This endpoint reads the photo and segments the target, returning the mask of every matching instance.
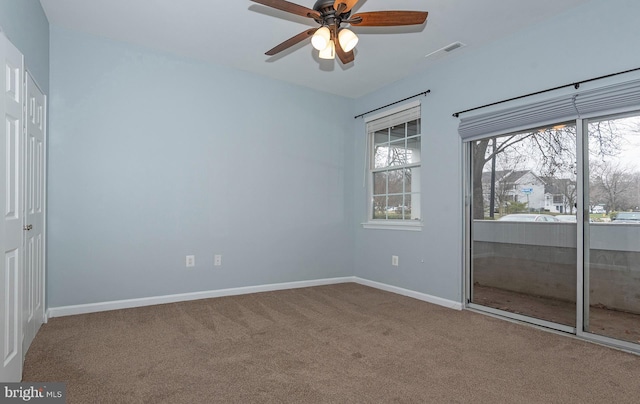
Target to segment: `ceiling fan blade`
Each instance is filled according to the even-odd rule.
[[[345,65],[349,63],[354,61],[355,56],[353,50],[346,52],[343,49],[338,39],[335,42],[335,48],[336,54],[342,63],[343,64]]]
[[[416,11],[378,11],[376,12],[365,12],[356,14],[350,17],[349,23],[354,26],[393,26],[416,25],[424,24],[428,15],[428,12]]]
[[[345,13],[349,11],[356,5],[359,0],[336,0],[334,3],[334,8],[337,12],[339,14]]]
[[[301,16],[315,19],[320,17],[320,13],[312,9],[296,4],[283,0],[251,0],[251,1],[267,6],[287,12],[295,14]]]
[[[313,28],[305,31],[285,41],[266,52],[265,55],[272,56],[287,49],[292,46],[306,39],[311,37],[319,28]]]

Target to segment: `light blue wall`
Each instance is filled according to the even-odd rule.
[[[445,58],[426,71],[357,100],[335,97],[242,72],[209,65],[56,28],[51,29],[51,93],[50,102],[48,307],[282,282],[353,275],[457,301],[462,299],[463,264],[462,175],[462,147],[452,112],[557,85],[640,66],[635,50],[640,31],[634,17],[640,12],[640,4],[630,0],[596,1],[499,42]],[[422,233],[364,229],[358,224],[366,219],[367,196],[363,185],[364,123],[352,116],[427,89],[433,92],[423,99],[423,143],[422,208],[425,224]],[[184,259],[186,254],[196,254],[196,269],[185,270]],[[223,254],[223,267],[213,270],[212,261],[215,253]],[[391,255],[400,255],[400,267],[391,267]],[[1,3],[0,16],[9,7]]]
[[[353,154],[353,120],[352,101],[234,70],[191,61],[141,48],[51,27],[51,72],[49,170],[48,273],[48,307],[53,307],[132,298],[353,275],[353,227],[351,212],[352,169],[344,163]],[[185,255],[196,255],[196,268],[185,269]],[[223,254],[223,266],[213,269],[213,254]]]
[[[44,92],[48,94],[49,90],[49,24],[39,0],[0,0],[0,26],[7,37],[24,55],[27,67]]]
[[[467,48],[465,54],[451,55],[426,71],[357,100],[356,111],[366,111],[427,89],[432,90],[422,103],[423,153],[422,180],[424,229],[421,233],[363,229],[356,229],[355,275],[365,278],[457,301],[462,301],[463,266],[462,171],[462,146],[457,133],[458,119],[451,117],[454,112],[496,101],[584,79],[639,67],[638,49],[640,30],[637,17],[640,13],[640,3],[636,0],[597,0],[508,38],[478,49]],[[361,186],[355,186],[353,212],[357,223],[366,220],[367,197]],[[362,182],[364,158],[358,151],[355,155],[354,176],[357,185]],[[355,150],[364,149],[364,122],[360,120],[356,128]],[[391,255],[399,255],[400,267],[391,266]]]

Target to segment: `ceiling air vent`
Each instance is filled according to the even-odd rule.
[[[451,52],[462,47],[466,46],[464,43],[457,41],[437,50],[426,55],[425,58],[429,58],[434,59],[442,57]]]
[[[455,42],[444,48],[445,53],[446,52],[450,52],[454,50],[463,46],[465,45],[460,42]]]

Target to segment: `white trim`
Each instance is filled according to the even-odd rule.
[[[354,282],[363,285],[413,298],[448,308],[458,310],[462,310],[463,306],[461,302],[457,302],[452,300],[446,299],[431,295],[382,283],[357,277],[355,277]]]
[[[379,119],[384,117],[390,115],[409,109],[414,107],[421,106],[421,100],[416,100],[414,101],[408,102],[396,107],[388,109],[377,114],[366,117],[364,119],[365,124],[371,121]]]
[[[104,302],[75,305],[49,308],[48,313],[48,318],[58,317],[122,309],[195,300],[255,293],[309,287],[352,282],[355,282],[354,277],[342,277],[338,278],[329,278],[314,280],[260,285],[216,290],[204,291],[160,296]]]
[[[354,283],[398,294],[456,310],[462,310],[462,303],[382,283],[353,276],[342,277],[261,285],[206,291],[142,298],[56,307],[49,308],[46,314],[46,319],[67,316],[138,307],[220,297],[299,288],[345,283]]]
[[[417,231],[422,231],[423,224],[422,221],[391,221],[387,220],[383,221],[372,221],[361,223],[362,227],[368,229],[396,230]]]

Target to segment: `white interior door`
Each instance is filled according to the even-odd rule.
[[[26,128],[24,150],[25,163],[24,168],[24,197],[25,211],[24,270],[23,322],[24,326],[23,355],[25,355],[38,330],[45,320],[44,301],[44,249],[45,245],[44,226],[45,155],[45,117],[46,111],[45,98],[28,71],[26,77]]]
[[[22,319],[22,303],[23,215],[22,162],[23,140],[23,84],[24,70],[22,54],[0,33],[0,59],[2,63],[0,75],[0,116],[2,120],[0,131],[0,188],[3,192],[0,196],[0,226],[0,251],[2,255],[1,261],[0,288],[1,297],[0,302],[0,349],[2,353],[0,375],[0,382],[20,382],[23,362],[22,347],[23,326]]]

